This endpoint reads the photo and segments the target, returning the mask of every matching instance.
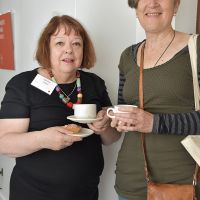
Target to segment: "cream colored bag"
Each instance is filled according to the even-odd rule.
[[[198,79],[197,66],[197,39],[198,35],[196,34],[192,34],[194,35],[191,35],[189,40],[188,45],[190,57],[192,69],[193,79],[194,96],[195,104],[195,110],[199,110],[200,107],[199,106],[200,95]]]
[[[188,44],[192,69],[193,79],[194,96],[195,106],[195,110],[200,110],[199,99],[200,101],[200,92],[198,80],[197,65],[197,39],[198,35],[194,34],[190,37]],[[181,141],[181,142],[186,149],[197,163],[200,167],[200,135],[190,135]]]

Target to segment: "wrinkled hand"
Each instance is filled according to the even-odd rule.
[[[67,147],[72,145],[75,142],[80,141],[83,139],[80,137],[67,135],[70,133],[73,133],[64,128],[64,126],[58,126],[56,127],[52,127],[42,130],[39,135],[39,140],[42,148],[44,148],[54,150],[60,150]]]
[[[97,114],[97,118],[102,118],[90,124],[88,124],[89,128],[91,129],[98,134],[100,134],[100,133],[105,131],[109,126],[110,128],[110,120],[106,113],[106,110],[100,110]]]
[[[118,131],[123,132],[132,131],[136,131],[140,132],[147,133],[151,132],[153,127],[153,114],[149,113],[139,108],[130,107],[132,108],[121,108],[118,110],[123,111],[128,113],[114,113],[115,118],[112,119],[111,123],[111,127],[115,127]]]

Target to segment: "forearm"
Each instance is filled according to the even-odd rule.
[[[189,113],[169,114],[155,114],[154,117],[153,129],[152,131],[153,133],[162,134],[167,134],[186,135],[192,134],[195,135],[200,134],[200,111],[193,111]]]
[[[5,135],[0,138],[0,153],[11,157],[19,157],[27,155],[42,149],[41,144],[41,142],[39,138],[39,132],[37,131],[38,132],[20,133],[9,133],[3,134]]]
[[[102,144],[107,145],[111,144],[117,141],[121,137],[121,133],[116,130],[115,128],[109,127],[105,130],[106,131],[101,132],[100,136],[102,141]]]

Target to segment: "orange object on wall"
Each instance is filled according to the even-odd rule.
[[[13,44],[12,31],[11,12],[8,12],[1,15],[0,16],[0,69],[6,69],[13,70],[14,68],[14,51]]]

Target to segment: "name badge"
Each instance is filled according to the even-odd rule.
[[[39,74],[37,74],[33,81],[32,80],[31,85],[48,94],[51,95],[51,94],[57,85],[56,83],[44,77]]]

